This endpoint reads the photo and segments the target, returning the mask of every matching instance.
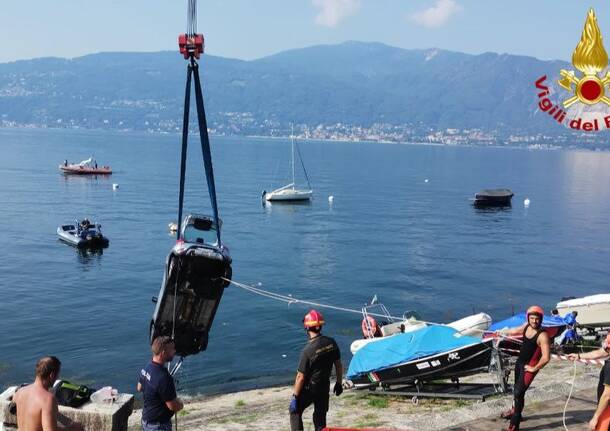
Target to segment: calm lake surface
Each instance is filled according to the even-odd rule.
[[[499,320],[536,302],[550,310],[562,296],[610,292],[610,157],[609,153],[351,143],[301,142],[301,151],[315,190],[315,200],[309,205],[261,205],[260,192],[285,184],[289,176],[290,141],[212,137],[212,147],[224,241],[232,251],[235,280],[299,298],[358,309],[376,294],[395,316],[412,309],[428,320],[447,322],[481,310]],[[148,327],[154,307],[150,297],[158,295],[166,256],[175,241],[166,228],[177,216],[179,136],[43,130],[1,130],[0,135],[0,364],[0,386],[31,380],[36,358],[51,353],[63,360],[63,378],[96,386],[111,385],[131,393],[140,367],[149,360]],[[305,335],[300,324],[306,307],[279,303],[230,286],[223,297],[206,352],[186,359],[179,376],[179,388],[190,393],[222,392],[287,382],[293,377]],[[100,222],[111,243],[102,255],[81,252],[56,240],[57,225],[87,216]],[[198,141],[192,138],[185,210],[208,213],[209,206]],[[338,339],[348,366],[350,342],[360,335],[360,316],[325,309],[326,333]],[[515,193],[512,209],[493,211],[474,210],[468,198],[484,187],[510,187]],[[81,178],[61,175],[56,166],[64,160],[79,161],[92,156],[116,171],[110,178]],[[522,203],[526,197],[532,201],[528,209]]]

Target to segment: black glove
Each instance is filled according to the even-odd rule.
[[[340,382],[336,382],[334,386],[333,391],[336,396],[340,396],[343,392],[343,388],[341,383]]]

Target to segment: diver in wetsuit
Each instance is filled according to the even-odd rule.
[[[514,405],[512,409],[502,414],[503,418],[510,419],[510,424],[506,431],[518,431],[522,417],[522,413],[524,406],[524,400],[525,394],[537,373],[541,369],[550,361],[550,340],[548,335],[542,327],[542,322],[544,314],[543,309],[538,306],[532,306],[527,310],[526,317],[527,322],[516,328],[501,331],[501,334],[511,336],[522,335],[522,343],[518,358],[515,365],[515,382],[513,390],[514,400]]]

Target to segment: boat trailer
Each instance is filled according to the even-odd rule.
[[[418,380],[408,383],[385,383],[381,382],[373,383],[366,388],[359,388],[358,390],[367,389],[377,395],[399,396],[410,397],[413,404],[417,405],[420,398],[466,399],[484,402],[488,397],[508,393],[508,377],[511,371],[506,367],[508,358],[501,354],[497,346],[497,341],[494,341],[494,346],[488,374],[494,377],[496,381],[492,383],[462,383],[456,376],[449,381],[433,381]]]

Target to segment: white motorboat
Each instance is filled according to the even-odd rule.
[[[356,340],[351,344],[350,349],[353,354],[367,344],[398,334],[411,332],[419,330],[429,325],[428,323],[418,320],[413,317],[390,323],[380,325],[378,331],[371,325],[376,325],[376,321],[370,317],[373,315],[391,320],[391,317],[384,306],[381,304],[374,304],[372,305],[381,308],[383,314],[374,314],[370,312],[371,306],[363,307],[363,318],[362,329],[364,334],[375,334],[375,336]],[[485,313],[480,313],[471,315],[445,325],[439,324],[441,326],[447,326],[456,330],[459,336],[471,336],[481,338],[483,334],[489,327],[492,321],[491,317]]]
[[[282,201],[286,202],[295,201],[306,201],[311,199],[313,195],[313,191],[311,187],[307,173],[297,145],[294,139],[294,132],[291,135],[291,145],[292,149],[291,154],[292,182],[289,184],[269,192],[263,191],[262,196],[263,200],[271,202],[274,201]],[[307,188],[297,188],[295,180],[295,146],[307,181]]]
[[[556,307],[560,315],[564,315],[570,312],[577,311],[576,319],[579,325],[593,327],[606,327],[610,326],[610,294],[598,294],[577,298],[572,298],[560,301]]]
[[[104,248],[109,246],[109,240],[101,232],[101,225],[96,223],[92,223],[87,219],[83,219],[83,221],[72,224],[68,224],[62,225],[57,228],[57,234],[60,240],[80,248]]]

